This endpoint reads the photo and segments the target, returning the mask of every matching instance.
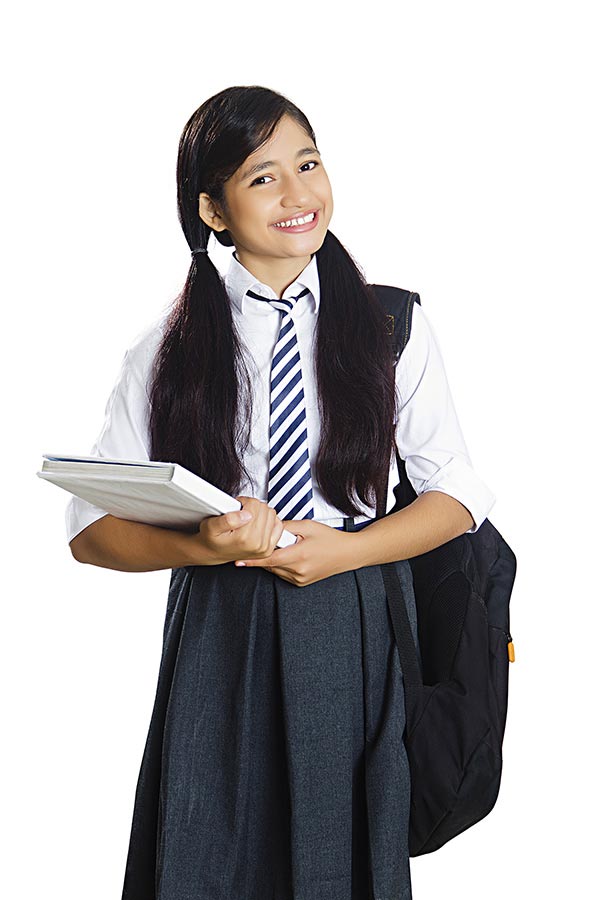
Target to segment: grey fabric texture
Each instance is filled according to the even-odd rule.
[[[395,645],[380,567],[372,566],[338,574],[300,588],[260,567],[239,568],[228,565],[174,569],[171,576],[156,697],[137,786],[122,900],[408,900],[412,897],[408,848],[410,774],[403,739],[405,720],[401,662]],[[410,565],[405,559],[395,564],[404,589],[413,636],[417,640],[416,610]]]

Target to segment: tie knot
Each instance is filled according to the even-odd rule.
[[[309,292],[309,288],[304,288],[297,296],[287,297],[288,298],[274,299],[266,298],[250,290],[246,291],[248,296],[261,301],[269,303],[272,306],[285,314],[290,312],[298,300]]]

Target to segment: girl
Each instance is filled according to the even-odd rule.
[[[205,519],[195,531],[179,531],[121,520],[75,497],[68,503],[66,528],[76,560],[127,572],[172,568],[156,697],[138,781],[122,899],[131,900],[404,900],[412,897],[408,850],[410,783],[405,747],[403,677],[393,638],[379,563],[394,561],[406,592],[413,637],[417,642],[416,613],[409,559],[481,525],[496,499],[473,470],[456,415],[435,335],[419,304],[414,304],[412,334],[395,370],[381,307],[352,258],[328,228],[334,208],[331,187],[309,120],[294,104],[276,91],[256,86],[227,88],[206,101],[190,118],[181,136],[177,170],[179,218],[193,258],[185,287],[171,308],[140,335],[126,353],[92,456],[176,461],[239,498],[244,510]],[[392,509],[399,476],[393,451],[395,438],[418,497],[410,506],[374,523],[376,494],[389,474],[386,511]],[[210,237],[235,248],[224,280],[206,250]],[[284,527],[299,536],[294,546],[275,549]]]

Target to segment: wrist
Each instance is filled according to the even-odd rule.
[[[219,558],[215,552],[210,549],[204,544],[200,530],[193,533],[187,533],[182,536],[183,551],[187,559],[186,565],[193,566],[200,566],[217,565],[226,561],[221,558]]]
[[[346,532],[342,532],[344,539],[342,546],[342,552],[339,558],[340,566],[338,571],[349,571],[361,568],[365,565],[365,545],[364,536],[361,531],[353,532]]]
[[[374,564],[373,557],[377,555],[373,551],[372,541],[367,533],[370,527],[370,525],[355,532],[349,532],[348,535],[352,540],[348,543],[348,550],[352,569],[357,569],[372,565]]]

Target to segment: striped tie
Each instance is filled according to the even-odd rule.
[[[271,366],[270,395],[270,418],[268,504],[275,509],[281,520],[314,518],[312,485],[307,436],[305,402],[302,381],[301,362],[294,321],[291,316],[291,311],[298,300],[310,291],[306,288],[297,296],[281,299],[268,299],[248,289],[247,296],[268,303],[281,312],[280,328]]]

